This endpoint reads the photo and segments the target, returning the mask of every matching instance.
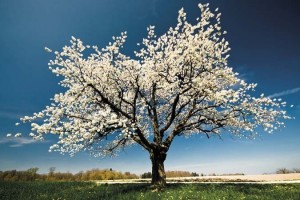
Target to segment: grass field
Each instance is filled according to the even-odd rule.
[[[0,182],[0,200],[19,200],[17,199],[31,200],[53,199],[57,200],[68,199],[66,200],[93,199],[102,199],[113,200],[126,199],[130,200],[141,199],[147,199],[151,200],[162,199],[192,199],[199,200],[203,199],[212,200],[221,200],[225,199],[232,200],[240,199],[259,200],[263,199],[270,200],[300,200],[300,184],[265,184],[267,185],[258,184],[176,184],[169,185],[165,191],[161,192],[152,192],[148,184],[128,184],[100,185],[90,182]]]

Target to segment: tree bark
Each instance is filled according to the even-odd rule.
[[[166,187],[166,176],[164,167],[164,163],[167,154],[165,152],[155,151],[151,151],[150,153],[150,157],[152,164],[152,179],[151,184],[153,188],[158,189],[162,189]]]

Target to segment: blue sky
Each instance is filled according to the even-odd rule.
[[[54,166],[60,171],[69,171],[74,172],[94,168],[111,168],[122,171],[128,171],[139,173],[150,171],[151,167],[148,154],[138,146],[127,149],[116,158],[110,158],[102,159],[90,157],[88,153],[80,153],[72,158],[55,153],[49,153],[48,148],[55,141],[55,137],[49,137],[46,142],[34,142],[25,134],[29,132],[28,126],[14,127],[19,117],[29,115],[42,109],[50,102],[50,98],[56,93],[63,90],[57,84],[58,78],[53,75],[48,68],[47,63],[54,56],[44,51],[45,46],[55,50],[59,50],[68,43],[72,35],[81,39],[87,44],[103,46],[110,41],[112,36],[124,31],[128,31],[128,39],[124,49],[124,53],[130,55],[137,49],[136,43],[140,42],[146,34],[146,26],[155,24],[157,35],[162,34],[171,26],[175,26],[178,11],[182,6],[186,10],[188,20],[193,21],[201,14],[196,4],[210,2],[212,10],[218,7],[222,14],[221,22],[223,29],[228,32],[226,38],[229,42],[232,50],[229,64],[248,82],[259,83],[255,95],[263,94],[279,96],[295,107],[287,109],[288,113],[297,119],[286,121],[286,128],[271,134],[261,133],[261,136],[254,140],[237,139],[225,135],[222,140],[215,138],[208,139],[205,137],[177,138],[171,148],[165,163],[166,170],[187,170],[202,173],[233,173],[238,172],[250,174],[268,173],[282,167],[291,168],[300,168],[300,78],[300,2],[296,0],[247,0],[243,1],[235,0],[216,0],[212,1],[180,0],[167,1],[163,0],[88,0],[84,1],[76,0],[53,0],[49,1],[29,0],[25,1],[11,0],[0,0],[0,161],[0,170],[18,169],[20,170],[32,167],[39,167],[41,172],[47,172],[48,168]],[[10,132],[23,132],[25,137],[15,140],[9,140],[4,137]]]

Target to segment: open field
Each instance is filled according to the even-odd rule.
[[[215,183],[224,183],[222,182],[231,183],[254,183],[265,184],[288,183],[300,183],[300,173],[292,173],[288,174],[275,174],[253,175],[241,175],[219,176],[210,176],[190,177],[168,178],[167,177],[167,182],[170,183],[206,183],[210,182]],[[124,179],[122,180],[111,180],[95,181],[96,183],[101,184],[106,184],[139,183],[141,182],[146,183],[150,183],[151,179]]]
[[[170,184],[167,189],[162,192],[152,192],[148,184],[143,184],[139,183],[133,184],[104,184],[98,185],[93,182],[0,182],[0,200],[16,200],[20,199],[25,200],[36,200],[51,199],[60,200],[64,199],[79,200],[88,199],[119,200],[139,200],[144,199],[153,200],[184,199],[186,200],[191,199],[200,200],[204,199],[211,200],[239,200],[243,199],[256,200],[300,200],[300,184],[233,184],[229,183],[215,184],[199,184],[195,183],[191,184]]]

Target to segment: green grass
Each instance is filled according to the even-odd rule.
[[[191,199],[199,200],[203,199],[212,200],[221,200],[225,199],[232,200],[240,199],[253,200],[300,200],[300,184],[272,184],[268,185],[252,184],[196,184],[175,184],[169,185],[165,191],[161,192],[152,192],[148,184],[131,184],[109,185],[99,185],[89,182],[0,182],[0,200],[16,200],[20,199],[29,200],[36,200],[51,199],[60,200],[65,199],[69,200],[90,199],[124,200],[147,199],[151,200],[162,199],[173,199],[177,200],[184,199],[186,200]]]

